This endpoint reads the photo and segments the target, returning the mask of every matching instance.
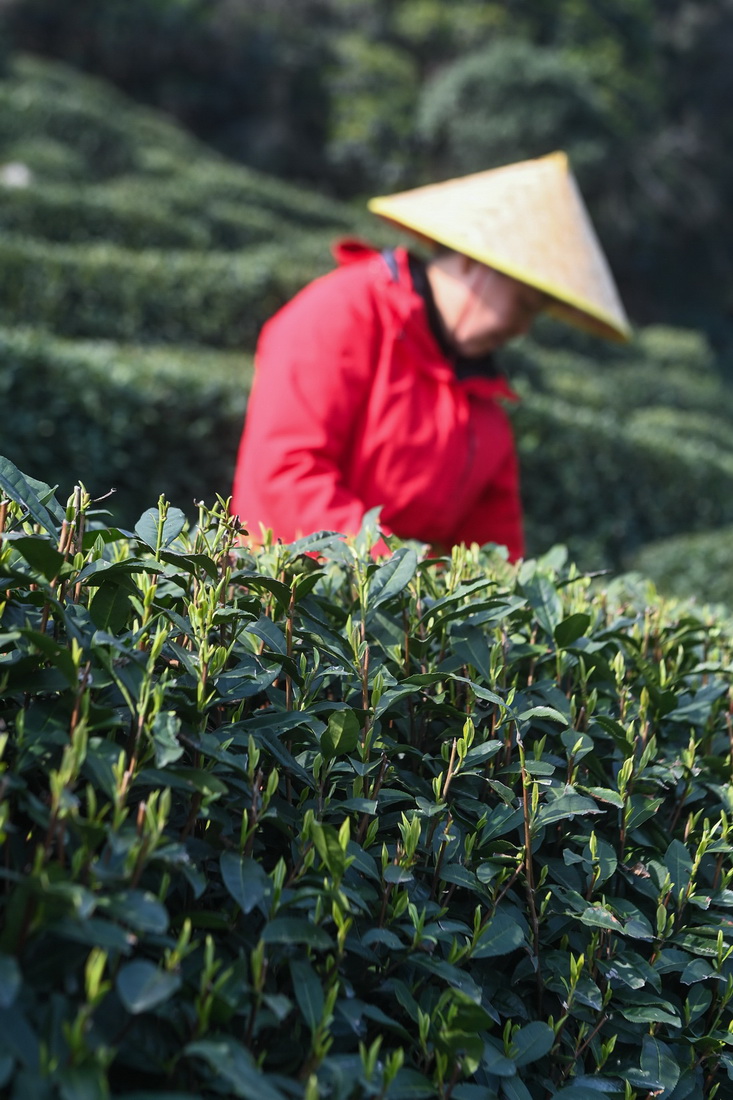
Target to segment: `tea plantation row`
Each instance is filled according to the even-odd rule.
[[[64,509],[49,491],[3,459],[0,559],[0,726],[4,860],[0,898],[0,1089],[11,1099],[239,1097],[249,1100],[420,1100],[599,1100],[733,1098],[733,896],[730,852],[733,685],[732,622],[662,601],[640,581],[591,582],[555,553],[514,569],[497,553],[460,550],[431,563],[403,544],[381,565],[370,558],[370,524],[353,544],[328,534],[252,552],[222,507],[199,507],[193,523],[161,501],[127,534],[104,525],[79,486]]]
[[[587,567],[628,565],[641,546],[671,536],[733,523],[733,459],[728,441],[729,395],[711,371],[698,378],[689,370],[655,363],[650,352],[643,361],[610,361],[595,368],[587,358],[566,357],[529,343],[511,360],[510,371],[524,399],[515,416],[521,456],[530,548],[540,549],[561,539]],[[0,390],[14,405],[13,432],[5,450],[18,465],[58,479],[68,491],[75,471],[89,470],[89,488],[95,497],[117,490],[106,504],[128,525],[144,505],[144,492],[165,492],[176,505],[188,510],[192,500],[228,492],[251,376],[250,359],[203,348],[144,348],[105,342],[60,340],[35,329],[0,329]],[[701,574],[697,558],[698,595],[720,598],[719,568]],[[623,413],[623,395],[637,389],[634,415]],[[585,386],[584,405],[571,402],[571,382]],[[661,413],[667,422],[660,429],[652,420]],[[661,390],[668,404],[654,404]],[[39,412],[37,394],[45,395]]]

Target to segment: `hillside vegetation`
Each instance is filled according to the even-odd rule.
[[[120,523],[131,527],[151,496],[161,493],[188,512],[194,500],[228,494],[249,383],[253,346],[262,321],[309,279],[331,266],[329,246],[337,236],[352,232],[384,245],[393,235],[363,211],[228,162],[156,113],[140,108],[107,85],[56,63],[16,56],[0,81],[0,371],[0,387],[13,418],[6,422],[1,451],[16,463],[68,491],[80,477],[95,497],[117,490],[106,502]],[[505,355],[506,367],[524,399],[516,415],[532,554],[560,541],[588,568],[628,566],[647,543],[733,524],[733,402],[705,338],[693,332],[650,327],[625,349],[608,347],[548,323]],[[704,571],[696,561],[698,594],[705,597]],[[644,565],[654,574],[654,557],[647,554]]]

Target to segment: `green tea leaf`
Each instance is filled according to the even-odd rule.
[[[175,763],[184,753],[184,749],[178,739],[181,723],[174,711],[160,711],[155,717],[152,727],[152,733],[155,752],[155,762],[157,768],[165,768],[168,764]]]
[[[262,934],[263,940],[269,944],[304,944],[316,950],[330,950],[333,946],[331,937],[319,926],[305,918],[295,917],[277,917],[266,925]]]
[[[133,1015],[148,1011],[166,1002],[180,988],[181,980],[179,975],[161,970],[150,961],[142,959],[138,959],[126,964],[119,970],[115,984],[117,992],[125,1008]]]
[[[91,618],[97,628],[103,631],[117,634],[124,630],[133,607],[130,602],[130,594],[123,585],[112,583],[99,585],[96,593],[90,602],[89,609]]]
[[[311,1032],[315,1031],[320,1024],[323,1017],[324,1007],[324,997],[321,981],[310,963],[305,959],[290,959],[290,966],[291,977],[296,1000],[306,1022]]]
[[[0,1009],[6,1009],[11,1007],[15,1000],[22,984],[22,977],[16,958],[1,953],[0,958]]]
[[[545,1056],[553,1046],[555,1037],[553,1029],[543,1022],[534,1021],[522,1027],[512,1036],[512,1057],[518,1068],[527,1065]]]
[[[553,632],[554,639],[559,647],[564,648],[571,645],[584,635],[590,626],[591,618],[587,613],[578,612],[567,617],[556,625]]]
[[[673,889],[678,893],[685,889],[689,884],[693,865],[692,860],[686,847],[679,841],[674,838],[669,845],[662,860],[671,878]]]
[[[231,1038],[197,1040],[188,1044],[184,1049],[185,1056],[202,1058],[216,1075],[222,1077],[228,1084],[234,1096],[247,1100],[286,1100],[285,1095],[270,1082],[265,1075],[257,1068],[249,1051]]]
[[[58,526],[51,512],[41,500],[37,490],[40,483],[28,478],[18,470],[8,458],[0,455],[0,490],[6,497],[25,508],[31,519],[51,535],[58,536]]]
[[[403,592],[414,576],[417,568],[417,556],[414,550],[408,547],[401,547],[389,559],[377,569],[370,579],[368,590],[367,605],[369,612],[375,609],[381,604]]]
[[[507,954],[516,949],[524,942],[524,932],[520,924],[508,913],[504,910],[499,909],[489,921],[481,932],[475,946],[471,952],[472,958],[482,958],[499,956]]]
[[[166,518],[160,531],[160,517],[158,508],[150,508],[145,511],[135,525],[134,529],[137,536],[153,550],[166,548],[170,546],[181,533],[187,521],[185,515],[179,508],[169,507]],[[160,534],[160,545],[157,544]]]
[[[329,716],[328,725],[321,737],[320,742],[321,751],[325,759],[329,760],[338,756],[347,755],[355,750],[358,743],[361,729],[359,721],[355,713],[351,710],[336,710]]]
[[[223,881],[227,890],[244,914],[249,914],[265,900],[270,894],[272,886],[271,881],[259,863],[251,859],[232,852],[221,852],[219,863]]]

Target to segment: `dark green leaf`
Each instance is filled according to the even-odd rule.
[[[379,605],[403,592],[415,574],[417,567],[417,556],[413,548],[403,547],[396,551],[385,563],[381,565],[371,577],[369,582],[367,607],[369,611],[376,609]]]
[[[669,1095],[676,1085],[680,1075],[680,1068],[670,1048],[664,1043],[650,1035],[645,1035],[642,1042],[641,1071],[656,1083],[651,1087],[665,1089],[665,1095]]]
[[[134,529],[137,536],[153,550],[166,548],[170,546],[181,533],[186,523],[186,516],[180,509],[169,506],[165,520],[161,526],[159,508],[151,508],[146,510],[135,525]]]
[[[51,535],[57,535],[57,524],[51,512],[41,500],[38,491],[38,486],[42,483],[34,482],[19,471],[8,458],[0,455],[0,490],[6,497],[25,508],[31,519]]]
[[[687,849],[680,841],[673,839],[669,845],[665,853],[663,861],[671,879],[673,889],[678,893],[683,890],[689,885],[693,863]]]
[[[112,633],[120,633],[125,627],[133,607],[130,602],[130,594],[123,585],[110,583],[100,585],[89,606],[90,616],[95,625],[98,629]]]
[[[522,1081],[517,1077],[507,1078],[502,1080],[502,1097],[506,1100],[533,1100],[532,1095]]]
[[[221,852],[220,865],[224,885],[243,913],[248,914],[262,903],[270,895],[272,883],[260,864],[253,860],[232,852]]]
[[[482,1060],[482,1065],[490,1075],[502,1078],[516,1076],[516,1064],[512,1059],[508,1058],[498,1043],[489,1039],[484,1046]]]
[[[560,598],[553,583],[548,577],[538,575],[531,582],[523,586],[524,593],[535,613],[537,620],[542,628],[550,637],[554,637],[554,632],[559,623],[562,612],[562,606]]]
[[[108,915],[122,922],[140,933],[164,934],[168,930],[169,920],[168,913],[165,907],[153,894],[140,890],[130,890],[116,894],[105,908]]]
[[[574,817],[576,815],[598,814],[602,812],[598,807],[595,802],[576,793],[566,788],[566,792],[540,806],[537,815],[537,822],[539,826],[545,826]]]
[[[28,536],[21,536],[16,538],[8,539],[10,546],[19,553],[35,572],[41,573],[48,580],[52,580],[60,575],[66,564],[66,560],[56,547],[44,538]]]
[[[325,759],[329,760],[342,755],[347,755],[355,750],[359,740],[360,732],[360,723],[353,710],[336,710],[329,716],[328,725],[321,737],[320,743],[321,751]]]
[[[570,615],[555,626],[553,633],[555,641],[559,647],[563,648],[568,646],[575,642],[586,633],[591,621],[590,615],[579,612]]]
[[[164,768],[169,764],[174,763],[182,757],[184,750],[178,739],[181,723],[174,711],[160,711],[155,717],[152,728],[152,733],[155,752],[155,763],[157,768]]]
[[[524,942],[524,931],[518,922],[507,911],[499,909],[489,921],[479,935],[476,945],[471,952],[472,958],[482,958],[500,956],[507,954],[516,949]]]
[[[306,1022],[311,1032],[315,1031],[322,1021],[324,1009],[324,997],[321,981],[310,963],[305,959],[290,959],[290,965],[291,977],[296,1000]]]
[[[520,1028],[512,1037],[512,1057],[517,1067],[522,1067],[540,1059],[548,1053],[554,1044],[554,1030],[545,1023],[538,1021],[534,1021]]]
[[[304,918],[296,917],[277,917],[266,925],[262,934],[264,941],[269,944],[303,944],[318,950],[329,950],[333,945],[330,936],[319,926]]]
[[[181,982],[180,976],[160,969],[148,960],[138,959],[124,965],[117,974],[116,984],[117,992],[125,1008],[133,1015],[148,1011],[166,1002],[179,989]]]
[[[185,1056],[202,1058],[216,1075],[227,1082],[234,1095],[245,1100],[286,1100],[284,1094],[274,1086],[256,1066],[250,1053],[232,1038],[227,1038],[201,1040],[190,1043],[184,1049]]]
[[[0,1009],[9,1009],[14,1002],[22,984],[22,976],[17,962],[14,957],[3,954],[0,957]]]

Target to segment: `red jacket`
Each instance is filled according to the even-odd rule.
[[[258,346],[255,377],[236,466],[232,507],[256,538],[261,523],[285,541],[323,529],[356,534],[366,511],[380,505],[383,529],[443,549],[462,542],[506,544],[513,560],[523,555],[523,544],[517,463],[510,421],[497,399],[514,397],[503,378],[471,377],[459,380],[431,330],[423,298],[414,290],[406,251],[396,250],[397,279],[382,255],[364,246],[342,248],[341,267],[308,285],[264,326]]]

